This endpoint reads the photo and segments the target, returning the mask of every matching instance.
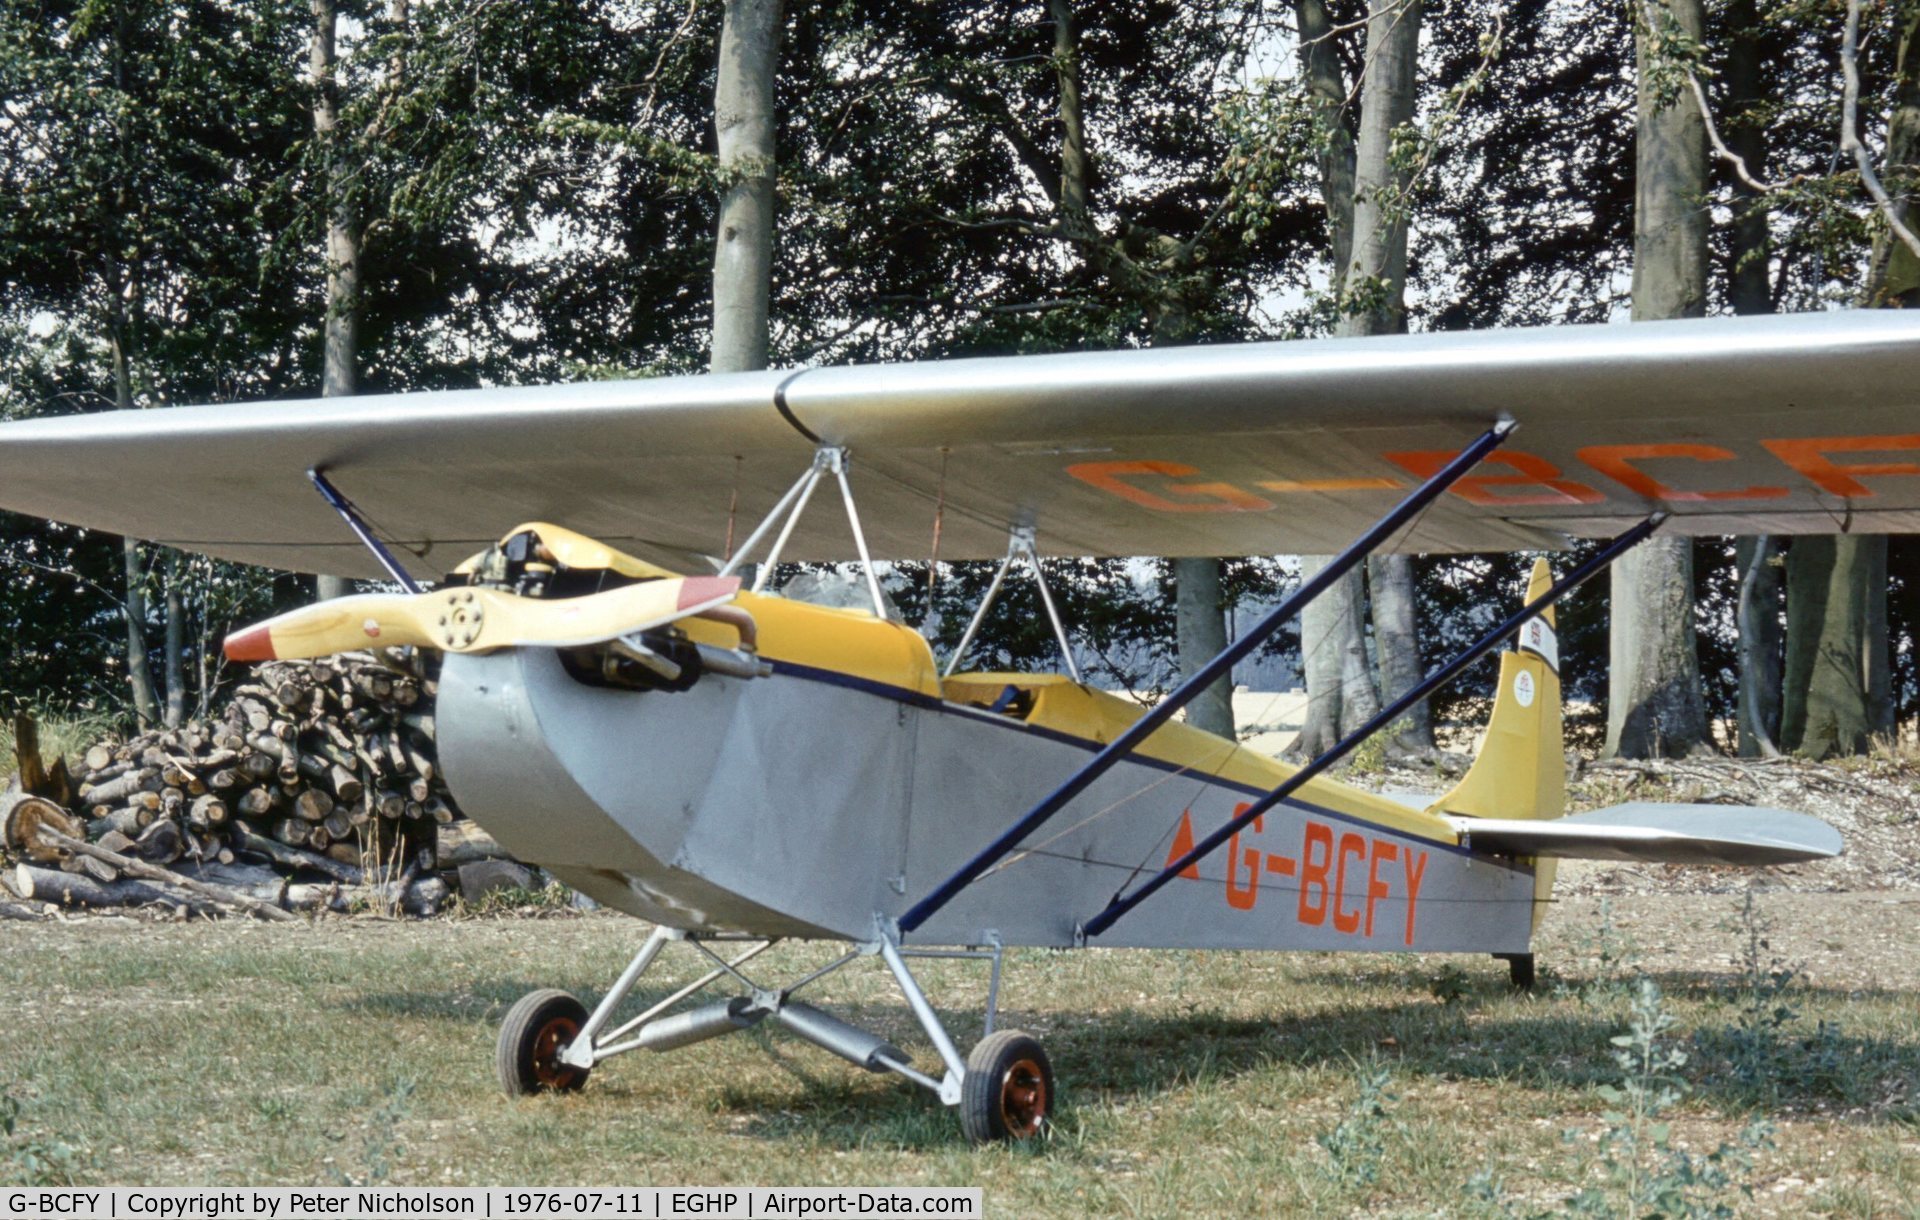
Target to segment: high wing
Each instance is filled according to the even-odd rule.
[[[1658,504],[1676,514],[1668,530],[1694,534],[1920,530],[1920,314],[1893,310],[1065,354],[103,413],[0,424],[0,507],[273,567],[372,577],[382,575],[305,480],[317,467],[428,574],[446,569],[520,520],[554,520],[642,556],[716,554],[743,537],[804,469],[817,442],[847,446],[868,540],[879,558],[928,557],[939,518],[941,558],[999,557],[1009,523],[1035,523],[1043,552],[1088,555],[1226,555],[1337,550],[1500,415],[1520,422],[1515,438],[1394,542],[1407,552],[1555,548],[1569,535],[1610,535]],[[838,513],[813,512],[785,550],[794,559],[849,559],[853,541]]]

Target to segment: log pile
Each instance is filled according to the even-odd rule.
[[[414,656],[390,648],[378,654],[352,653],[310,662],[271,662],[257,668],[252,681],[238,685],[222,719],[157,730],[89,748],[73,776],[91,840],[114,835],[141,849],[136,855],[228,863],[256,837],[358,866],[376,843],[385,855],[402,839],[431,844],[431,824],[459,817],[436,766],[431,708],[434,682]]]
[[[136,905],[158,900],[161,885],[188,911],[219,901],[241,909],[256,901],[278,909],[342,908],[357,901],[427,914],[447,895],[444,883],[432,876],[436,830],[460,817],[436,765],[432,704],[436,680],[416,650],[384,649],[310,661],[268,662],[237,688],[221,717],[96,744],[59,781],[71,795],[68,818],[56,803],[20,794],[9,809],[9,841],[22,860],[7,879],[19,897],[71,905]],[[192,882],[205,872],[228,893],[224,900],[193,891]],[[23,753],[18,782],[25,784],[34,766]],[[156,867],[171,876],[157,878],[142,870]]]

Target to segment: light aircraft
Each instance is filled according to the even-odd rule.
[[[1474,952],[1505,957],[1522,984],[1560,857],[1764,864],[1836,855],[1838,834],[1792,811],[1635,804],[1566,817],[1554,601],[1651,533],[1906,531],[1920,526],[1920,316],[1872,312],[1036,356],[98,414],[0,425],[0,505],[243,562],[398,581],[406,592],[356,595],[295,611],[230,636],[228,655],[245,661],[404,643],[445,653],[437,714],[443,767],[460,805],[508,849],[603,903],[657,925],[594,1009],[557,990],[531,993],[509,1012],[496,1049],[509,1091],[576,1090],[603,1061],[636,1048],[665,1052],[767,1021],[872,1071],[896,1073],[933,1091],[976,1141],[1033,1136],[1058,1101],[1049,1056],[1031,1035],[993,1028],[1003,948],[1031,945]],[[1416,697],[1501,647],[1498,695],[1479,755],[1451,793],[1411,802],[1356,790],[1323,773],[1407,703],[1298,768],[1170,718],[1324,586],[1374,551],[1557,550],[1571,534],[1612,540],[1558,579],[1540,562],[1525,605],[1420,685]],[[1017,563],[1041,580],[1039,555],[1216,555],[1338,551],[1323,572],[1150,712],[1068,675],[960,671],[885,611],[875,559],[1002,559],[968,637]],[[930,1064],[798,997],[834,971],[878,958],[890,972],[938,1058]],[[958,956],[988,963],[987,1034],[964,1055],[911,972],[916,956]],[[838,609],[781,597],[766,584],[781,559],[862,563],[872,608]],[[631,1017],[620,1007],[663,950],[678,941],[706,972]],[[835,943],[819,968],[795,980],[764,977],[751,959],[783,939]],[[415,583],[398,555],[437,566],[460,559],[433,590]],[[823,483],[840,493],[843,524],[804,511]],[[1043,597],[1070,666],[1069,636]]]

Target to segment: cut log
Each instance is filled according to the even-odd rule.
[[[110,831],[116,831],[137,838],[141,831],[153,823],[157,816],[154,811],[141,807],[130,807],[122,809],[112,810],[86,823],[89,837],[98,838]]]
[[[0,844],[32,861],[49,864],[59,858],[59,853],[43,846],[38,837],[41,828],[49,828],[78,837],[83,831],[81,823],[59,806],[44,798],[21,790],[0,796]]]
[[[237,798],[236,807],[239,813],[251,817],[262,817],[273,811],[277,803],[277,791],[269,788],[253,788],[244,792]]]
[[[177,823],[170,820],[162,820],[152,824],[139,835],[130,854],[156,864],[168,864],[178,859],[184,851],[184,838]]]
[[[124,879],[104,884],[93,877],[21,863],[14,871],[12,886],[22,897],[64,906],[93,907],[138,906],[161,903],[204,911],[207,905],[178,890],[141,880]]]
[[[102,883],[111,883],[119,879],[119,871],[100,860],[87,856],[71,856],[61,862],[60,867],[63,871],[76,873],[90,877]]]
[[[158,775],[157,769],[135,768],[131,767],[120,775],[102,783],[84,788],[79,796],[83,804],[92,807],[120,805],[142,790],[148,780]]]
[[[187,812],[187,820],[190,825],[198,829],[204,829],[221,825],[228,821],[229,812],[224,802],[218,797],[208,794],[194,798]]]
[[[346,884],[359,885],[363,879],[362,869],[349,864],[260,836],[237,826],[233,833],[233,841],[242,850],[270,860],[285,867],[310,870]]]
[[[445,824],[450,823],[456,819],[457,812],[449,803],[437,796],[423,803],[424,813],[436,823]]]
[[[87,771],[91,774],[99,773],[114,765],[113,752],[111,748],[103,744],[92,745],[85,753],[84,760]]]
[[[321,822],[333,810],[335,802],[324,790],[309,788],[300,792],[293,802],[293,808],[295,815],[309,822]]]
[[[93,856],[133,876],[175,885],[215,902],[237,905],[265,918],[286,921],[292,918],[287,912],[269,904],[210,885],[183,877],[162,867],[110,851],[43,827],[39,832],[40,839],[71,852]]]
[[[272,826],[271,833],[274,839],[286,845],[305,848],[312,824],[297,818],[283,818],[275,821]]]
[[[510,860],[490,859],[473,861],[459,866],[458,875],[461,897],[470,902],[475,902],[493,892],[510,889],[529,890],[535,888],[534,874],[524,866]]]
[[[465,819],[436,826],[436,855],[440,868],[451,868],[472,862],[511,858],[510,854],[473,821]]]
[[[366,790],[364,784],[352,771],[335,763],[329,770],[329,782],[335,796],[340,802],[351,803],[359,801]]]

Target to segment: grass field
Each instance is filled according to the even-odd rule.
[[[1510,993],[1501,965],[1480,958],[1024,951],[1009,955],[1003,1023],[1039,1033],[1052,1053],[1065,1098],[1052,1137],[1015,1149],[967,1147],[952,1117],[922,1092],[761,1030],[666,1055],[633,1054],[600,1067],[582,1095],[508,1100],[490,1074],[495,1023],[524,990],[553,984],[590,998],[611,981],[639,940],[641,925],[614,916],[399,924],[356,921],[292,928],[255,924],[0,924],[0,1081],[21,1103],[0,1178],[160,1184],[980,1184],[991,1215],[1558,1215],[1583,1188],[1604,1214],[1631,1215],[1630,1193],[1680,1183],[1671,1152],[1689,1153],[1695,1202],[1724,1202],[1742,1214],[1920,1217],[1920,894],[1778,895],[1759,901],[1760,928],[1741,929],[1737,897],[1651,894],[1618,899],[1605,919],[1592,898],[1561,903],[1539,948],[1547,976],[1534,996]],[[1634,1094],[1609,1042],[1629,1026],[1638,968],[1656,981],[1677,1024],[1652,1045],[1684,1051],[1685,1096],[1640,1126],[1640,1156],[1622,1146]],[[814,1000],[893,1035],[922,1062],[933,1061],[877,965],[836,976]],[[975,1036],[986,971],[970,963],[928,963],[923,979],[964,1043]],[[783,946],[764,958],[770,978],[824,961],[821,950]],[[1759,1121],[1771,1127],[1746,1164],[1707,1157]],[[684,957],[643,993],[655,997],[695,971]],[[1670,1149],[1654,1148],[1655,1121],[1671,1122]]]

